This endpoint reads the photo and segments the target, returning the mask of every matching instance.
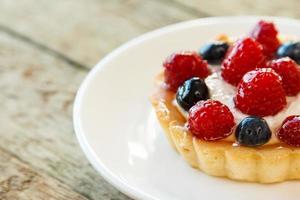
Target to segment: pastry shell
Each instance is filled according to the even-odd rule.
[[[163,77],[161,73],[156,79],[155,90],[151,97],[151,101],[156,113],[158,119],[170,143],[191,166],[200,170],[209,175],[221,177],[226,177],[235,180],[252,182],[269,183],[281,182],[287,180],[296,179],[300,179],[300,148],[295,148],[281,144],[268,145],[252,148],[240,146],[228,141],[217,141],[209,142],[201,140],[196,137],[185,128],[186,120],[172,103],[174,99],[175,94],[165,89],[163,82]]]

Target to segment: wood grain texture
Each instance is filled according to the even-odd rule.
[[[184,20],[190,19],[196,17],[188,11],[168,2],[156,0],[152,1],[122,0],[118,1],[114,0],[98,1],[100,0],[79,0],[75,1],[71,0],[42,0],[38,1],[32,0],[26,0],[16,3],[10,0],[1,0],[0,9],[0,24],[7,26],[55,50],[60,52],[77,61],[91,67],[98,61],[100,57],[107,53],[122,43],[144,32],[169,24]]]
[[[0,122],[1,126],[0,131],[0,146],[22,160],[29,164],[37,170],[47,174],[68,185],[74,190],[91,199],[126,199],[126,197],[110,186],[91,168],[80,149],[74,135],[72,125],[72,105],[75,93],[86,72],[73,67],[60,60],[39,51],[26,44],[12,38],[4,33],[0,33],[0,91]]]
[[[288,1],[280,0],[243,0],[245,1],[237,0],[212,0],[214,1],[206,0],[183,0],[185,1],[177,0],[171,0],[179,6],[183,6],[212,16],[235,15],[260,15],[283,16],[296,18],[300,18],[300,14],[299,9],[300,5],[300,1],[296,0],[286,0]]]
[[[86,200],[86,198],[76,193],[67,186],[48,176],[39,174],[33,169],[19,161],[11,155],[0,149],[0,171],[1,169],[0,178],[0,199],[4,200],[5,199],[21,200],[25,199],[36,200],[44,199],[51,200]]]

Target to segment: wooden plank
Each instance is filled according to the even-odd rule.
[[[198,17],[203,15],[196,15],[188,9],[184,9],[168,1],[164,1],[156,0],[152,1],[142,0],[101,0],[79,0],[75,1],[69,0],[64,1],[58,0],[42,0],[38,1],[32,0],[26,0],[16,3],[10,0],[0,0],[0,24],[21,33],[37,42],[45,45],[56,51],[63,53],[74,60],[92,67],[101,57],[122,43],[144,32],[169,24]]]
[[[205,13],[208,15],[218,16],[229,15],[258,15],[285,16],[289,17],[300,18],[299,8],[300,6],[300,1],[296,0],[290,0],[286,1],[280,0],[243,0],[245,1],[237,0],[216,0],[212,1],[206,0],[187,0],[183,1],[177,0],[170,0],[173,2],[182,6],[189,7],[190,9],[194,9],[200,12]]]
[[[86,198],[76,193],[66,186],[60,183],[56,180],[48,176],[39,174],[25,164],[20,161],[2,150],[0,150],[0,199],[5,200],[39,200],[43,199],[52,200],[82,200],[86,199]]]
[[[75,93],[87,71],[79,70],[71,66],[67,63],[52,56],[41,52],[37,49],[25,43],[21,42],[0,31],[0,91],[0,125],[0,147],[10,152],[22,160],[27,162],[36,169],[56,178],[78,192],[91,199],[127,199],[127,197],[119,192],[103,180],[89,164],[82,152],[75,138],[72,126],[72,105]],[[6,172],[0,169],[0,176],[4,176]]]

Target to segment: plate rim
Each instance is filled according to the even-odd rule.
[[[127,49],[139,44],[149,39],[157,37],[166,33],[194,26],[199,26],[207,24],[216,24],[224,22],[231,20],[235,23],[239,21],[250,20],[257,20],[262,19],[274,21],[280,21],[283,23],[293,23],[300,24],[300,20],[288,17],[282,16],[275,16],[253,15],[243,15],[239,16],[229,16],[211,17],[199,18],[191,20],[181,22],[165,26],[143,34],[128,41],[124,43],[103,57],[88,73],[82,82],[78,90],[74,101],[73,112],[73,126],[77,140],[81,148],[88,160],[96,171],[108,182],[121,192],[132,198],[137,199],[157,200],[157,198],[141,190],[131,186],[123,181],[109,169],[105,165],[101,160],[96,154],[89,144],[86,137],[81,125],[80,120],[80,109],[82,100],[84,97],[84,92],[95,75],[103,70],[108,62],[119,55]]]

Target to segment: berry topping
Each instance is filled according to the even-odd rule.
[[[182,52],[180,53],[175,53],[168,57],[163,64],[165,71],[164,69],[164,74],[165,82],[167,86],[167,88],[175,92],[176,92],[179,86],[183,84],[183,82],[193,77],[206,78],[210,73],[210,72],[207,66],[207,62],[202,59],[200,55],[199,55],[195,52]]]
[[[266,121],[262,118],[253,116],[249,116],[249,117],[244,118],[239,124],[236,129],[235,134],[237,141],[240,145],[249,146],[253,147],[254,146],[258,146],[262,145],[266,143],[270,140],[272,133]]]
[[[292,96],[297,95],[300,91],[300,69],[298,65],[291,59],[288,57],[284,57],[286,58],[280,58],[280,59],[269,62],[267,66],[273,69],[281,76],[284,90],[285,90],[286,95]]]
[[[290,42],[283,44],[278,48],[277,52],[277,56],[280,57],[289,57],[299,64],[300,64],[300,42]]]
[[[209,98],[208,88],[203,80],[197,77],[195,77],[193,78],[188,80],[184,82],[185,83],[181,86],[179,88],[177,92],[176,97],[177,102],[183,109],[187,111],[199,101],[201,100],[205,100]]]
[[[280,43],[277,37],[277,31],[274,24],[271,22],[267,22],[262,20],[258,22],[254,28],[250,33],[250,36],[253,38],[263,46],[263,51],[264,55],[270,58],[271,57],[273,57],[277,50],[277,49],[280,45]]]
[[[219,140],[225,138],[230,135],[235,124],[234,122],[234,118],[231,112],[227,106],[218,101],[212,100],[208,100],[204,101],[200,101],[189,110],[188,122],[188,126],[189,130],[199,138],[208,141]]]
[[[270,115],[274,115],[283,109],[286,104],[286,99],[284,90],[282,84],[281,78],[273,69],[269,68],[261,68],[249,72],[244,75],[237,88],[237,93],[234,99],[235,105],[241,111],[246,114],[258,116],[262,117]]]
[[[200,55],[201,55],[203,59],[207,60],[209,64],[220,64],[222,61],[226,53],[229,46],[226,42],[222,42],[218,41],[220,42],[211,43],[207,44],[200,49]]]
[[[230,48],[222,64],[222,70],[221,74],[224,79],[228,82],[233,85],[237,85],[245,73],[254,69],[264,61],[263,48],[259,43],[250,38],[244,38],[246,39],[239,40]]]
[[[298,116],[290,116],[285,119],[281,127],[277,133],[277,135],[278,139],[287,144],[292,146],[299,147],[300,147],[300,115],[296,115]]]

